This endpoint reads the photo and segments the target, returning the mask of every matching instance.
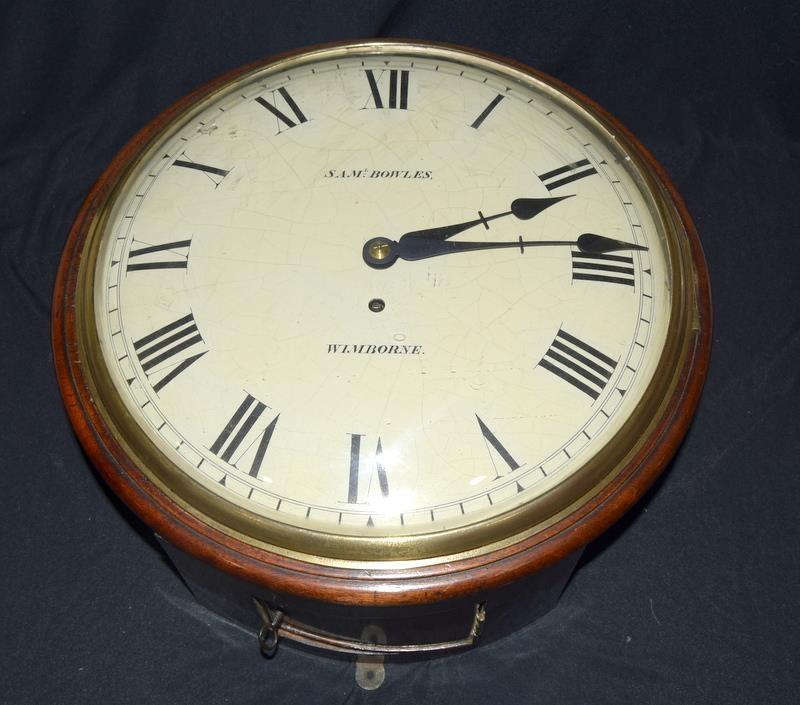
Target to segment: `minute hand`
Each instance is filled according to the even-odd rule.
[[[626,242],[591,233],[584,233],[574,241],[525,241],[521,237],[516,241],[494,242],[464,242],[405,236],[401,237],[397,245],[396,253],[399,258],[408,261],[413,261],[455,253],[480,250],[511,248],[519,248],[522,254],[526,247],[574,246],[584,253],[599,254],[622,250],[648,250],[645,246]]]

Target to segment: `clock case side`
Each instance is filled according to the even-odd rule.
[[[377,606],[421,604],[459,598],[503,586],[570,557],[617,521],[649,488],[676,452],[696,409],[709,362],[711,334],[711,301],[708,274],[699,238],[681,197],[662,168],[628,130],[596,103],[559,81],[525,65],[487,53],[447,44],[423,44],[432,48],[467,52],[533,75],[593,110],[605,123],[627,140],[658,180],[685,231],[691,260],[688,274],[694,293],[691,340],[671,396],[664,406],[657,425],[627,464],[603,489],[562,519],[540,532],[487,553],[441,564],[374,570],[319,565],[258,548],[225,533],[183,509],[137,468],[107,427],[93,397],[83,369],[77,330],[76,307],[78,276],[84,254],[83,245],[100,208],[144,148],[170,122],[198,100],[254,68],[314,50],[350,46],[357,42],[338,42],[273,56],[230,72],[188,94],[143,128],[120,152],[99,179],[81,207],[67,241],[55,285],[52,314],[52,342],[57,377],[71,423],[90,460],[109,486],[147,525],[177,549],[249,583],[268,586],[277,592],[326,603]],[[391,40],[390,45],[422,45],[418,41]],[[377,46],[382,43],[366,41],[359,46]]]

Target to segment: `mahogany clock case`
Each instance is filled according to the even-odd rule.
[[[796,160],[792,122],[797,96],[789,68],[796,59],[792,11],[776,4],[767,15],[686,3],[664,5],[659,12],[586,4],[531,9],[527,4],[503,3],[489,8],[493,22],[451,4],[315,6],[303,27],[295,21],[299,8],[244,6],[239,12],[174,5],[158,15],[150,4],[63,7],[36,2],[10,7],[0,32],[5,95],[18,96],[2,116],[6,170],[3,286],[7,332],[3,346],[4,445],[9,480],[1,494],[3,631],[16,648],[3,650],[0,699],[11,702],[260,700],[278,687],[286,702],[319,699],[353,681],[343,665],[285,651],[279,669],[262,664],[251,639],[195,605],[137,523],[95,480],[62,412],[48,354],[49,299],[58,257],[82,196],[123,143],[154,114],[210,77],[274,51],[340,38],[385,33],[436,38],[515,57],[575,85],[620,117],[667,168],[698,223],[714,283],[716,325],[714,360],[695,425],[667,476],[619,526],[589,549],[556,611],[515,636],[444,662],[398,666],[378,693],[383,701],[400,701],[410,693],[441,701],[507,701],[523,692],[540,701],[735,702],[791,702],[791,656],[797,646],[795,523],[798,377],[797,244],[791,233]]]
[[[109,485],[159,535],[178,548],[242,579],[266,586],[272,591],[342,605],[387,606],[445,601],[457,597],[486,592],[554,564],[582,548],[614,522],[651,486],[679,445],[693,416],[706,375],[710,350],[711,314],[708,276],[701,246],[683,201],[660,166],[624,127],[597,104],[554,79],[532,69],[479,51],[460,58],[466,61],[484,59],[503,61],[555,86],[583,106],[612,134],[643,172],[667,224],[671,262],[670,289],[672,298],[667,344],[647,395],[637,405],[636,413],[592,462],[597,467],[592,473],[603,480],[581,480],[583,488],[552,511],[560,513],[557,520],[478,555],[445,556],[430,564],[385,568],[383,566],[330,566],[312,556],[297,558],[217,529],[217,523],[226,527],[227,515],[215,515],[148,467],[152,452],[141,448],[128,434],[135,430],[124,424],[129,412],[113,411],[117,405],[110,385],[101,383],[101,364],[93,331],[97,325],[88,312],[95,251],[91,245],[127,172],[134,168],[142,152],[193,105],[255,69],[247,65],[199,88],[155,118],[122,149],[91,190],[73,224],[63,255],[53,298],[53,348],[57,375],[71,421],[88,456]],[[460,48],[399,42],[382,50],[397,53],[426,51],[446,61],[448,56],[459,56]],[[304,55],[310,51],[339,51],[341,46],[313,47],[270,58],[256,64],[270,64]],[[398,549],[391,544],[380,547],[381,560],[406,554],[385,553]],[[362,45],[358,50],[368,56],[375,48]],[[319,544],[309,543],[309,555]],[[410,54],[418,60],[426,55]]]

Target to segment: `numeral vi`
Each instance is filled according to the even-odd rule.
[[[350,455],[347,502],[351,504],[359,503],[361,480],[361,475],[369,473],[367,488],[364,493],[365,497],[362,501],[366,501],[371,491],[373,477],[377,477],[377,481],[382,497],[389,497],[389,489],[388,478],[384,464],[382,445],[380,437],[378,438],[372,467],[366,470],[362,469],[361,456],[362,439],[364,434],[350,433]]]

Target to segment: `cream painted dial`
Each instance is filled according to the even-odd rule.
[[[201,487],[219,502],[280,527],[330,535],[391,537],[427,534],[475,526],[540,500],[580,471],[615,438],[646,396],[664,352],[672,302],[667,230],[640,168],[591,114],[542,81],[490,61],[454,51],[383,45],[379,53],[369,47],[321,50],[250,73],[205,99],[158,138],[122,183],[101,231],[94,273],[94,318],[102,361],[131,422],[182,479]]]

